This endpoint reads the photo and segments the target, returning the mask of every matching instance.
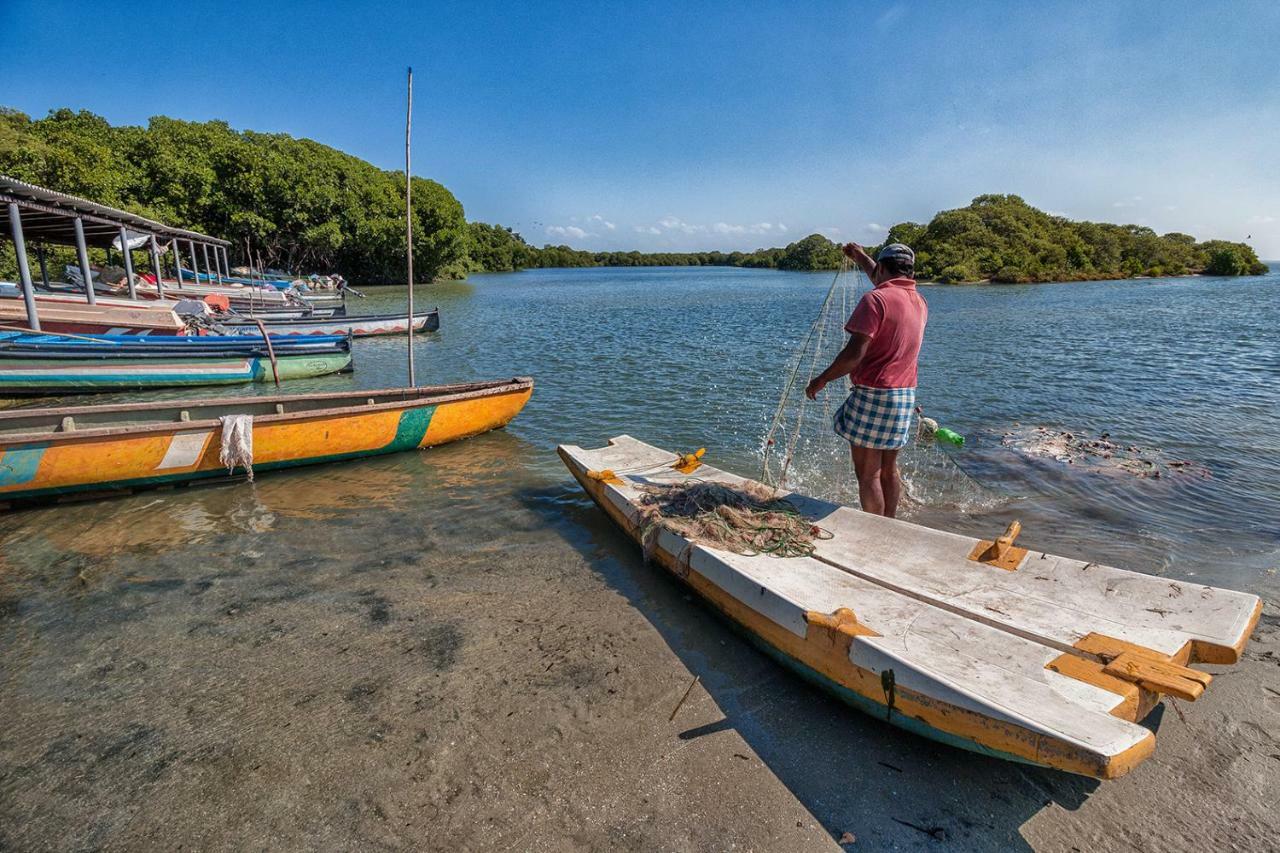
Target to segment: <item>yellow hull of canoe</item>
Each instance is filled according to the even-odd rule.
[[[137,488],[225,475],[228,469],[221,462],[221,430],[217,422],[166,425],[162,428],[101,430],[84,434],[60,433],[54,441],[7,443],[0,439],[0,502],[91,492]],[[253,465],[255,472],[315,463],[338,461],[444,444],[505,426],[520,412],[532,394],[532,384],[498,393],[436,402],[429,400],[362,411],[357,408],[256,419],[253,426]]]

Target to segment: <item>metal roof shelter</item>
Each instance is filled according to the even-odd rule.
[[[231,242],[199,233],[166,225],[132,213],[103,205],[81,198],[57,192],[0,175],[0,202],[16,202],[22,211],[22,227],[27,240],[66,245],[76,245],[74,219],[82,219],[85,238],[87,245],[106,248],[119,236],[119,226],[124,225],[131,231],[144,233],[165,239],[179,238],[210,246],[229,247]],[[0,211],[0,226],[10,231],[7,203]]]
[[[130,243],[148,237],[152,266],[156,273],[158,294],[163,297],[160,240],[173,243],[175,274],[180,285],[183,277],[180,240],[186,242],[196,280],[200,275],[200,266],[195,246],[200,245],[203,251],[205,275],[221,283],[223,274],[230,275],[226,250],[230,242],[197,232],[166,225],[138,215],[0,175],[0,225],[13,237],[29,324],[34,330],[40,328],[34,300],[34,288],[26,253],[26,240],[76,247],[87,303],[95,304],[91,270],[87,250],[89,246],[120,249],[124,262],[130,297],[136,299]],[[212,246],[216,267],[210,263],[209,250]]]

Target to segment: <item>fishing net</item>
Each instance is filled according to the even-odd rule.
[[[864,274],[845,262],[834,276],[816,316],[787,365],[777,406],[760,446],[762,481],[778,489],[787,489],[845,505],[858,506],[858,489],[848,442],[834,433],[831,422],[850,390],[847,378],[830,383],[812,402],[804,394],[807,382],[830,364],[849,339],[844,326],[861,296],[873,286]],[[898,461],[906,503],[974,509],[998,504],[1000,498],[964,471],[953,457],[953,451],[918,431],[919,417],[912,441],[900,452]],[[918,391],[921,400],[927,396],[927,387]]]
[[[814,540],[832,538],[830,533],[814,525],[785,500],[777,498],[775,490],[760,484],[747,482],[740,485],[712,481],[690,480],[676,484],[650,484],[641,486],[639,509],[643,520],[642,535],[646,557],[652,557],[660,530],[665,529],[686,539],[747,556],[766,555],[781,557],[809,556],[814,553]]]
[[[870,283],[860,271],[852,270],[846,259],[835,275],[815,318],[787,365],[782,391],[768,429],[761,443],[762,469],[761,479],[772,487],[790,489],[845,502],[851,497],[856,500],[856,486],[848,443],[834,433],[831,426],[837,407],[842,403],[847,390],[843,381],[833,383],[811,402],[804,393],[809,380],[827,367],[844,346],[847,338],[843,328],[863,289],[870,289]]]

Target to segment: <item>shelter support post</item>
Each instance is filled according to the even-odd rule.
[[[8,205],[8,212],[19,270],[20,280],[27,317],[27,324],[29,328],[37,331],[41,328],[34,298],[33,285],[26,250],[22,228],[19,206],[11,201]]]
[[[92,272],[89,261],[82,219],[77,217],[73,220],[77,255],[85,286],[87,304],[96,304],[92,278]]]
[[[127,231],[124,226],[120,226],[119,231],[122,249],[123,261],[129,293],[130,300],[137,300],[136,285],[134,279],[134,273],[132,261],[132,251],[129,247]]]
[[[150,248],[153,272],[156,279],[157,297],[162,299],[164,295],[162,282],[163,270],[161,262],[158,242],[154,234],[150,239]]]
[[[200,280],[200,274],[194,241],[188,239],[188,247],[192,263],[192,271],[194,279],[194,283],[198,284]]]
[[[172,246],[174,255],[175,273],[179,287],[183,285],[183,280],[181,276],[181,265],[182,261],[180,244],[176,237],[172,241]]]
[[[37,257],[40,269],[42,282],[45,289],[48,289],[50,284],[48,273],[46,255],[46,248],[39,243],[36,248]]]
[[[222,276],[220,266],[211,269],[210,263],[209,248],[207,244],[203,244],[202,249],[205,265],[206,273],[212,273],[216,280],[218,285],[222,285]],[[216,246],[215,248],[215,261],[216,259]]]

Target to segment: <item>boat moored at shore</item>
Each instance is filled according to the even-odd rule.
[[[351,335],[355,337],[406,334],[409,330],[408,314],[381,314],[377,315],[322,318],[272,319],[264,320],[263,324],[269,334],[289,336],[334,335]],[[413,319],[413,332],[438,331],[440,324],[438,308],[415,313]],[[219,325],[236,334],[250,335],[257,333],[257,327],[252,317],[233,317],[218,320]]]
[[[329,337],[313,345],[306,339],[272,340],[270,346],[262,338],[208,339],[206,344],[187,343],[201,338],[174,337],[169,344],[156,343],[162,338],[120,336],[117,340],[50,339],[46,336],[0,336],[0,396],[53,396],[62,394],[146,390],[161,388],[238,384],[311,378],[350,370],[352,362],[351,341],[345,337]]]
[[[831,535],[815,541],[811,557],[748,556],[710,547],[648,522],[640,508],[648,491],[702,480],[735,488],[762,486],[625,435],[596,451],[562,444],[558,454],[591,498],[650,554],[779,661],[852,705],[904,729],[975,752],[1104,779],[1122,776],[1153,752],[1156,735],[1140,724],[1165,694],[1190,701],[1199,697],[1212,678],[1189,663],[1236,663],[1262,610],[1257,596],[1151,576],[1017,548],[1000,537],[984,542],[788,493],[779,493],[802,517]]]
[[[533,392],[533,380],[519,377],[507,380],[358,392],[227,398],[0,411],[0,502],[9,504],[113,492],[227,477],[228,465],[222,461],[224,436],[241,428],[251,434],[251,459],[238,455],[242,474],[247,462],[255,472],[326,462],[335,462],[440,445],[504,427],[521,411]]]

